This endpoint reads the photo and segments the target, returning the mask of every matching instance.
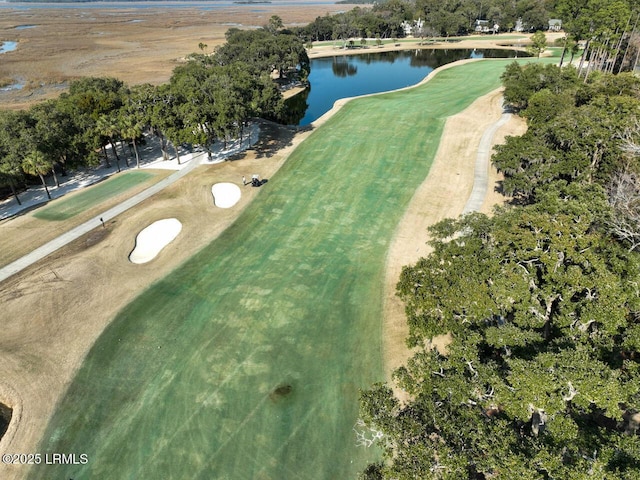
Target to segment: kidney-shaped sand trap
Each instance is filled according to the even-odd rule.
[[[163,248],[176,238],[182,228],[181,222],[174,218],[170,218],[157,221],[140,231],[136,238],[136,243],[135,247],[129,256],[129,260],[133,263],[140,264],[148,262],[157,256]]]
[[[217,183],[212,186],[212,192],[214,203],[218,208],[229,208],[235,205],[241,199],[241,191],[237,184],[230,183]]]

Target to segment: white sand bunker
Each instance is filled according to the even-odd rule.
[[[174,218],[170,218],[157,221],[140,231],[136,238],[136,243],[135,247],[129,256],[129,260],[133,263],[138,264],[149,262],[158,255],[163,248],[176,238],[182,228],[181,222]]]
[[[237,184],[230,183],[220,183],[212,185],[212,192],[214,203],[218,208],[229,208],[234,206],[241,198],[241,191]]]

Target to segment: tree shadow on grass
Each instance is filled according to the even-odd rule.
[[[296,134],[312,129],[312,126],[298,127],[294,127],[282,125],[269,120],[259,119],[260,129],[260,135],[257,143],[252,147],[256,154],[256,158],[270,158],[283,148],[291,145]],[[235,160],[241,158],[241,154],[228,159]]]

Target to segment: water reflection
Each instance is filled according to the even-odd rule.
[[[344,78],[344,77],[356,75],[358,71],[358,69],[356,65],[348,60],[348,57],[334,57],[334,61],[332,64],[332,70],[335,76]]]
[[[286,100],[285,105],[285,109],[278,120],[281,123],[288,125],[299,125],[301,121],[304,117],[309,107],[307,100],[312,88],[311,86],[300,93]]]

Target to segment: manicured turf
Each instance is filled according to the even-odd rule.
[[[154,176],[152,172],[132,171],[123,173],[77,193],[59,200],[54,201],[50,205],[38,210],[34,214],[35,217],[43,220],[58,221],[66,220],[87,210],[110,198],[122,193]]]
[[[498,87],[500,73],[509,61],[483,61],[443,71],[422,88],[361,99],[350,103],[308,138],[295,152],[236,223],[219,238],[167,278],[152,287],[120,313],[96,343],[53,418],[39,452],[88,453],[87,465],[34,467],[32,478],[116,479],[352,479],[378,452],[356,447],[353,429],[357,417],[358,390],[382,379],[381,322],[384,262],[392,234],[416,188],[428,173],[446,117],[461,111],[479,96]]]

